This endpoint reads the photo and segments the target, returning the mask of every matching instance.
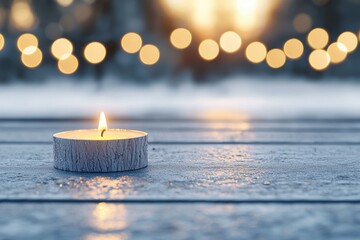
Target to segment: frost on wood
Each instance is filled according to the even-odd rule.
[[[82,172],[114,172],[139,169],[146,167],[148,163],[147,154],[147,136],[137,138],[116,140],[103,141],[81,140],[82,141],[54,137],[54,167],[60,170]]]

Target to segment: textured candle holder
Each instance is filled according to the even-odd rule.
[[[54,168],[67,171],[84,172],[117,172],[130,170],[134,170],[146,167],[148,165],[147,144],[147,133],[133,130],[113,129],[106,132],[104,134],[110,133],[111,136],[104,139],[98,137],[87,139],[88,135],[98,134],[96,129],[92,130],[80,130],[58,133],[53,135],[54,145]]]

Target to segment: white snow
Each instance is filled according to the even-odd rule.
[[[114,78],[106,78],[100,90],[93,81],[84,81],[78,82],[76,78],[54,79],[41,84],[17,84],[0,85],[0,118],[25,117],[86,117],[97,116],[100,111],[104,111],[111,116],[142,117],[180,116],[194,118],[199,118],[218,114],[224,117],[276,118],[307,117],[360,117],[360,82],[355,80],[325,79],[320,81],[286,77],[261,77],[235,76],[213,83],[197,85],[186,80],[181,84],[174,86],[167,84],[168,80],[156,81],[152,84],[145,86],[127,82],[116,82]]]

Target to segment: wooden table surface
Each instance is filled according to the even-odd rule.
[[[0,120],[0,239],[152,239],[360,239],[360,119],[305,119],[226,121],[209,121],[176,119],[152,120],[130,120],[113,122],[110,126],[142,130],[149,132],[149,167],[140,170],[120,173],[98,174],[62,172],[53,168],[52,134],[61,131],[84,128],[94,128],[97,124],[86,121],[12,120]]]

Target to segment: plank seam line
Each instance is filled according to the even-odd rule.
[[[233,142],[227,141],[218,141],[220,142],[214,141],[208,142],[186,141],[188,142],[182,141],[166,141],[162,142],[156,141],[150,141],[149,144],[152,145],[325,145],[323,146],[340,145],[346,146],[353,145],[360,145],[360,142],[303,142],[273,141],[237,141]],[[0,141],[0,145],[50,145],[54,143],[50,141],[31,141],[33,142],[27,141]]]
[[[103,202],[107,203],[138,204],[202,204],[200,203],[207,204],[280,204],[278,205],[285,204],[360,204],[360,200],[349,200],[341,199],[337,200],[335,199],[331,200],[313,199],[304,199],[282,200],[271,199],[267,200],[261,200],[251,199],[247,200],[225,199],[19,199],[15,199],[6,198],[4,199],[0,199],[0,204],[9,203],[32,203],[36,204],[51,203],[65,203],[73,204],[92,203],[99,203]]]

